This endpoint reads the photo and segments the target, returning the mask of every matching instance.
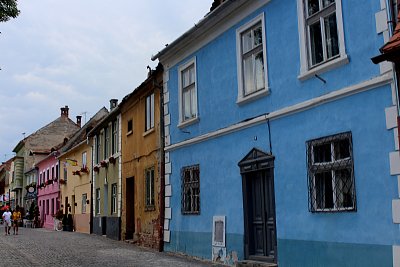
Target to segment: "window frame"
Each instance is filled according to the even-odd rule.
[[[154,183],[155,181],[155,171],[154,167],[151,167],[146,169],[144,173],[145,177],[145,209],[146,211],[150,211],[155,210],[155,191],[154,193],[155,187]]]
[[[87,153],[85,150],[82,154],[82,168],[86,168],[87,166]]]
[[[117,212],[117,183],[113,183],[111,187],[111,213],[114,214]]]
[[[109,149],[110,141],[109,128],[108,126],[104,128],[104,150],[103,148],[104,155],[103,159],[107,159],[109,156]]]
[[[180,128],[195,123],[199,120],[198,94],[198,90],[197,67],[196,57],[193,57],[193,58],[189,60],[180,66],[179,65],[178,72],[178,80],[179,94],[178,98],[179,104],[179,122],[178,127]],[[191,118],[185,119],[184,116],[184,103],[183,94],[185,89],[191,87],[193,86],[194,93],[195,111],[195,116]],[[189,69],[193,64],[194,76],[194,85],[193,83],[183,88],[182,81],[183,83],[182,76],[183,72],[184,72]],[[191,90],[193,89],[189,89],[187,90]]]
[[[310,62],[309,51],[310,47],[309,40],[309,36],[306,23],[307,17],[306,8],[308,0],[297,0],[298,18],[299,35],[300,51],[300,73],[298,79],[302,81],[310,78],[315,76],[315,74],[319,74],[333,69],[348,63],[349,61],[346,51],[344,35],[343,21],[342,14],[342,0],[335,0],[335,5],[336,19],[338,35],[339,53],[338,55],[320,63],[310,67]]]
[[[201,208],[200,189],[200,167],[197,163],[197,165],[193,165],[184,167],[181,170],[181,213],[184,215],[200,215]],[[185,188],[186,186],[190,188],[191,193],[190,193],[189,197],[193,198],[194,197],[193,193],[193,189],[199,188],[198,189],[198,196],[197,211],[194,207],[193,203],[193,199],[192,198],[190,202],[191,204],[190,209],[187,208],[185,202]],[[191,181],[187,183],[184,182],[185,174],[188,170],[191,176],[193,176],[193,171],[198,171],[198,182],[194,181],[191,177]]]
[[[101,214],[101,193],[100,188],[96,188],[95,194],[96,198],[95,213],[96,214],[98,215]]]
[[[145,132],[149,131],[153,129],[154,129],[155,121],[155,95],[153,91],[152,93],[146,96],[145,101]]]
[[[308,194],[309,212],[337,212],[356,211],[357,207],[354,168],[353,145],[351,132],[346,132],[307,141],[307,162],[308,184]],[[333,207],[325,207],[326,203],[326,192],[322,192],[324,199],[323,201],[324,207],[319,207],[319,203],[318,196],[321,197],[321,193],[318,192],[317,179],[316,174],[330,173],[331,185],[331,194]],[[340,195],[344,199],[343,188],[339,188],[339,178],[336,177],[336,171],[350,170],[350,174],[349,178],[351,188],[347,189],[351,194],[351,198],[352,206],[343,207],[340,199]],[[316,147],[324,147],[322,146],[329,147],[329,151],[330,161],[315,161]],[[348,141],[348,156],[344,158],[337,158],[338,146],[339,142],[344,140]],[[325,191],[326,187],[321,189]]]
[[[112,122],[112,155],[113,155],[118,152],[118,119],[117,119]]]
[[[82,204],[81,209],[81,214],[86,214],[86,206],[87,202],[86,204],[87,200],[87,193],[83,193],[82,196],[82,201],[81,206]]]
[[[265,17],[264,13],[260,13],[260,14],[251,20],[240,27],[236,31],[236,43],[237,65],[237,73],[238,87],[237,104],[243,104],[260,98],[269,94],[268,72],[267,51],[266,46],[267,40],[266,42],[265,21]],[[243,54],[242,51],[242,37],[244,33],[250,30],[258,24],[261,24],[262,32],[262,39],[263,39],[261,52],[263,52],[264,72],[264,88],[253,92],[249,94],[245,95],[244,81],[244,77],[243,56],[248,53],[255,50],[255,48],[252,49]]]

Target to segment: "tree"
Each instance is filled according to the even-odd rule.
[[[7,21],[11,18],[15,18],[19,15],[20,11],[17,7],[17,0],[0,0],[0,22],[5,22]]]

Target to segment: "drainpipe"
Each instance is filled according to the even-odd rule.
[[[163,91],[163,87],[156,84],[156,77],[154,77],[153,82],[154,87],[159,89],[160,95],[160,105],[159,103],[160,111],[160,187],[160,191],[159,198],[160,208],[159,219],[160,223],[158,231],[159,245],[159,250],[160,252],[164,250],[164,246],[163,235],[164,229],[165,207],[165,164],[164,141],[164,137],[165,133],[164,124],[164,111],[163,104],[164,100]]]

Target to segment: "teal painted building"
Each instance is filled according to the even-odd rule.
[[[214,1],[212,10],[192,28],[153,57],[164,65],[165,162],[165,198],[164,247],[167,251],[177,252],[229,264],[245,260],[273,262],[281,266],[398,266],[400,238],[397,218],[399,193],[397,176],[400,172],[396,119],[398,102],[391,64],[385,62],[375,66],[370,60],[390,37],[388,4],[384,1],[303,0],[291,1],[266,0],[254,1]]]

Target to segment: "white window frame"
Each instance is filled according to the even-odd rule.
[[[155,95],[153,91],[152,93],[145,97],[145,132],[149,131],[153,129],[154,129],[155,121],[155,104],[154,106]]]
[[[298,16],[299,37],[300,57],[300,73],[298,77],[299,80],[305,80],[312,77],[316,75],[333,69],[348,63],[349,61],[348,57],[346,53],[344,34],[342,12],[342,0],[335,0],[336,8],[336,16],[338,35],[339,51],[339,55],[331,59],[325,61],[313,67],[310,67],[309,60],[309,41],[307,28],[306,21],[306,15],[305,11],[306,5],[305,5],[307,0],[297,0]]]
[[[86,168],[87,166],[87,153],[85,150],[82,154],[82,168]]]
[[[259,99],[259,98],[269,94],[268,77],[268,71],[266,43],[265,24],[265,16],[263,12],[250,21],[240,27],[236,31],[236,43],[237,65],[238,91],[237,104],[241,104],[246,103],[253,100]],[[262,31],[262,35],[263,41],[262,46],[264,66],[264,79],[265,83],[264,85],[264,89],[259,90],[247,95],[244,94],[243,68],[242,51],[242,34],[254,26],[261,23]]]
[[[199,119],[198,97],[197,86],[198,81],[197,80],[197,70],[196,57],[194,57],[182,65],[178,68],[178,73],[179,99],[179,122],[178,127],[183,127],[194,123],[198,121]],[[183,99],[182,77],[182,72],[188,68],[188,67],[193,64],[194,66],[194,73],[195,79],[194,77],[195,82],[194,87],[195,94],[196,108],[196,115],[195,117],[190,119],[184,120]]]

